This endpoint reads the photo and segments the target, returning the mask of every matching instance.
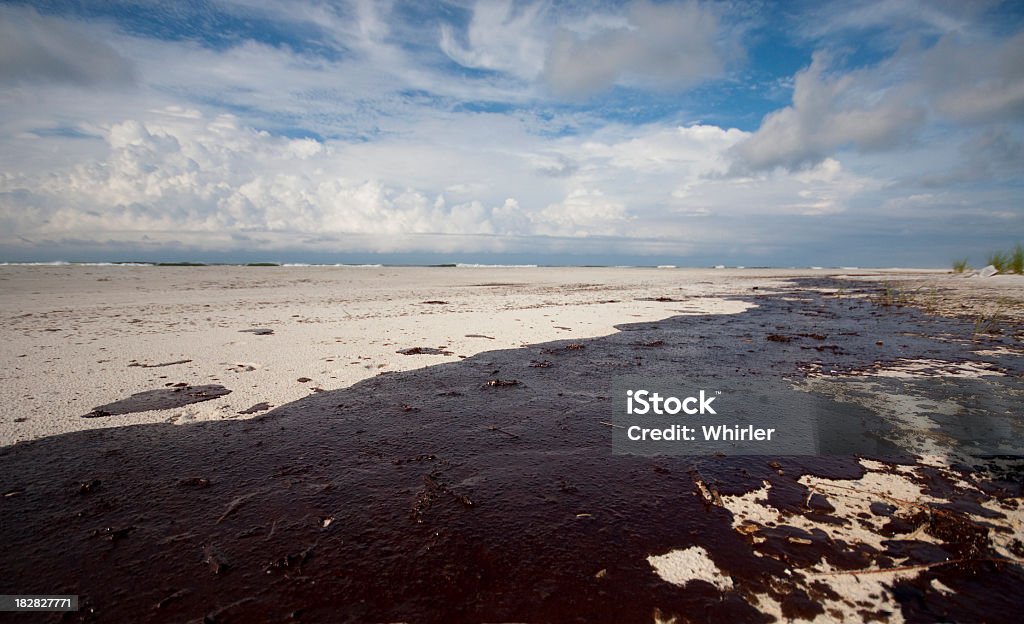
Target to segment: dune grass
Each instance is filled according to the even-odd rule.
[[[1024,275],[1024,247],[1021,243],[1017,243],[1011,251],[997,251],[988,255],[986,261],[986,265],[992,265],[999,273]],[[954,260],[952,264],[952,269],[954,273],[963,273],[970,268],[967,263],[967,258]]]

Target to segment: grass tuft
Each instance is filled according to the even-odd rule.
[[[1001,252],[994,252],[988,256],[987,263],[995,268],[998,272],[1003,273],[1005,272],[1009,262],[1008,254]]]
[[[952,264],[952,268],[954,273],[961,274],[965,272],[969,268],[968,263],[966,258],[954,260]]]

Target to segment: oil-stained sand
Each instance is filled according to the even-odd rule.
[[[65,434],[0,449],[0,487],[5,547],[0,553],[0,593],[66,593],[82,595],[82,608],[70,621],[652,621],[770,621],[772,617],[896,621],[1016,621],[1024,582],[1019,506],[1022,493],[1021,422],[1012,400],[1022,391],[1020,358],[1015,355],[977,355],[968,322],[924,316],[913,309],[883,309],[862,298],[826,296],[810,281],[788,293],[753,297],[757,307],[733,316],[686,316],[622,326],[620,333],[598,339],[568,340],[480,354],[459,362],[374,377],[345,390],[321,392],[248,421],[139,426]],[[702,378],[792,380],[794,392],[813,392],[912,436],[915,425],[932,435],[935,454],[925,463],[904,457],[642,457],[611,454],[608,389],[615,375],[684,376],[696,365]],[[830,389],[801,387],[809,379],[847,379],[909,358],[940,362],[982,361],[1001,374],[958,379],[937,373],[933,383],[913,386],[915,397],[962,405],[964,418],[978,417],[1012,436],[1000,457],[979,457],[941,409],[922,409],[924,421],[902,422]],[[730,582],[710,583],[711,566]],[[1008,336],[988,346],[1016,348]]]

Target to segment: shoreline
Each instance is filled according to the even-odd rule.
[[[162,285],[84,281],[72,271],[61,276],[83,313],[104,319],[108,333],[95,345],[152,345],[184,306],[210,305],[208,327],[181,326],[185,332],[208,332],[209,342],[178,339],[173,351],[150,351],[144,367],[136,353],[107,362],[119,381],[134,373],[143,385],[199,360],[197,353],[283,337],[301,366],[312,363],[303,329],[334,339],[338,324],[372,323],[380,349],[438,349],[392,358],[416,363],[392,372],[349,363],[359,379],[313,392],[313,375],[295,383],[303,396],[243,417],[166,421],[168,410],[74,419],[84,427],[0,448],[0,482],[6,515],[3,593],[31,585],[80,596],[90,614],[157,621],[282,618],[300,610],[304,619],[398,620],[666,620],[712,609],[739,623],[764,619],[917,621],[937,618],[1000,620],[1023,585],[1024,449],[1014,408],[1024,391],[1022,349],[1014,331],[977,337],[968,321],[877,303],[879,286],[832,278],[770,275],[716,282],[703,272],[684,283],[580,270],[528,282],[512,270],[444,285],[442,297],[427,271],[375,275],[360,285],[292,276],[270,289],[243,276]],[[797,414],[817,411],[837,442],[861,441],[857,454],[642,456],[612,451],[614,421],[607,389],[622,375],[659,379],[716,380],[716,409],[746,403],[787,406]],[[280,378],[284,362],[198,381],[254,380],[257,370]],[[13,327],[28,340],[62,342],[44,325]],[[104,302],[104,288],[132,286],[120,305]],[[161,295],[162,318],[132,322]],[[235,393],[168,411],[185,413],[232,399]],[[71,319],[64,305],[47,313],[46,324]],[[965,418],[997,435],[974,439]],[[524,335],[491,331],[502,324],[532,330]],[[442,326],[464,338],[432,341]],[[494,302],[513,299],[519,304],[496,312]],[[80,335],[93,326],[80,319],[74,329]],[[486,343],[470,355],[459,347]]]
[[[6,346],[0,362],[8,377],[0,392],[0,445],[86,428],[160,422],[186,422],[255,416],[239,413],[261,404],[282,405],[318,390],[336,390],[386,371],[401,371],[458,360],[485,351],[562,338],[587,338],[614,333],[616,324],[640,320],[655,321],[678,314],[736,313],[747,306],[724,298],[782,286],[785,278],[822,274],[818,271],[682,270],[591,268],[480,268],[188,267],[7,267],[0,267],[0,316],[5,320],[0,336]],[[95,408],[146,391],[178,383],[225,385],[233,394],[188,409],[82,419]],[[410,348],[421,353],[403,356]]]

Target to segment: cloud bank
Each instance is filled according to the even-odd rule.
[[[620,255],[731,260],[748,264],[825,263],[823,257],[847,258],[850,265],[887,254],[885,263],[936,263],[1024,236],[1021,189],[1024,142],[1024,19],[1006,5],[967,9],[897,2],[824,4],[800,13],[696,2],[606,4],[484,2],[443,4],[214,2],[202,9],[149,13],[128,5],[84,5],[54,1],[44,10],[18,5],[0,5],[0,249],[5,259],[58,257],[74,250],[163,253],[314,251],[318,253],[520,253],[544,259],[584,253],[614,259]]]

